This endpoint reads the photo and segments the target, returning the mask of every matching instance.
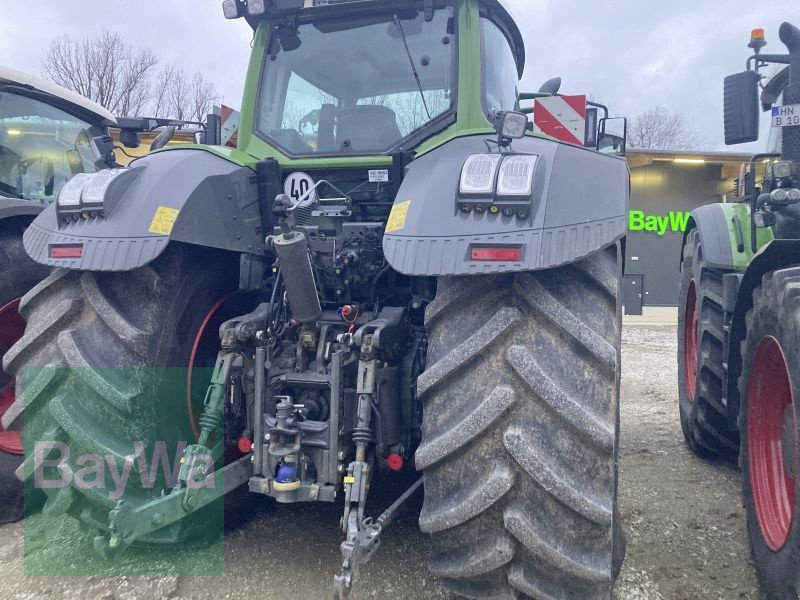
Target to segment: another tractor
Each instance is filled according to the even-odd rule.
[[[46,489],[48,514],[70,514],[95,534],[95,548],[112,557],[133,543],[176,543],[211,527],[209,513],[223,494],[242,485],[282,503],[343,501],[343,565],[334,585],[336,597],[347,596],[358,568],[374,553],[391,518],[416,489],[425,488],[420,528],[432,535],[431,571],[460,598],[608,598],[625,551],[617,506],[622,246],[627,224],[629,173],[624,159],[595,151],[612,145],[597,135],[592,149],[533,135],[518,102],[525,52],[519,29],[502,0],[225,0],[225,17],[244,18],[255,31],[236,149],[196,145],[162,150],[119,169],[73,179],[25,234],[25,248],[35,261],[57,269],[20,303],[29,329],[3,360],[26,395],[7,416],[6,425],[23,428],[27,446],[45,442],[50,450],[25,462],[21,476],[59,482],[67,455],[103,456],[117,467],[164,447],[181,461],[175,477],[160,471],[146,481],[132,475],[121,499],[78,478]],[[421,475],[380,518],[368,518],[369,488],[417,470]]]
[[[25,321],[18,311],[20,299],[50,272],[49,268],[30,259],[23,247],[23,232],[36,216],[57,198],[67,181],[76,176],[83,176],[117,166],[113,140],[108,136],[110,127],[120,128],[120,141],[129,148],[139,147],[138,132],[160,130],[151,147],[161,147],[168,143],[176,127],[201,126],[200,132],[205,135],[204,124],[162,119],[115,117],[100,105],[56,84],[7,67],[0,67],[0,358],[23,336]],[[22,461],[23,452],[22,441],[18,431],[6,431],[0,423],[0,496],[3,500],[0,510],[0,523],[20,519],[23,511],[23,487],[13,473]],[[15,401],[14,377],[0,371],[0,418]]]
[[[23,249],[23,232],[35,217],[56,198],[66,182],[78,173],[92,173],[106,165],[98,165],[90,146],[93,138],[107,134],[107,128],[116,124],[114,117],[100,106],[64,88],[10,68],[0,67],[0,358],[22,335],[26,324],[17,310],[20,298],[49,273],[50,269],[31,260]],[[23,448],[19,432],[4,430],[0,425],[0,497],[4,500],[0,509],[0,522],[18,519],[22,516],[23,486],[12,474],[22,461]],[[9,409],[15,398],[13,377],[0,372],[0,417]]]
[[[759,138],[759,85],[761,109],[772,114],[772,134],[767,152],[755,155],[740,180],[741,197],[733,203],[707,205],[693,211],[685,237],[682,255],[678,336],[679,389],[681,426],[690,448],[702,457],[738,458],[743,472],[743,492],[751,550],[761,584],[770,599],[796,600],[800,594],[800,520],[796,518],[799,499],[800,386],[800,30],[786,22],[780,27],[780,38],[790,52],[785,55],[763,54],[764,30],[754,30],[749,47],[754,50],[745,71],[725,79],[725,135],[727,144],[751,142]],[[763,83],[759,71],[769,64],[787,65]]]

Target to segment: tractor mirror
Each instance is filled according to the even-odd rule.
[[[759,140],[759,106],[758,89],[759,75],[754,71],[746,71],[724,78],[724,128],[726,145],[732,145]]]
[[[586,110],[585,124],[584,147],[596,148],[598,141],[598,108],[591,107]]]
[[[627,147],[627,118],[622,117],[600,119],[599,131],[597,137],[597,144],[596,148],[598,152],[618,156],[625,156]]]
[[[172,139],[177,128],[173,126],[168,126],[163,129],[153,141],[150,146],[150,150],[151,152],[166,146],[168,142]]]
[[[784,22],[779,29],[779,35],[780,39],[788,49],[791,54],[794,55],[800,51],[800,29],[797,27],[787,22]]]
[[[548,80],[539,88],[539,93],[544,94],[556,95],[560,89],[562,81],[560,77],[556,77]]]

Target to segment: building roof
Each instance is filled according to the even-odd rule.
[[[716,162],[739,161],[750,160],[754,153],[742,152],[691,150],[636,149],[627,149],[627,155],[638,157],[648,157],[660,159],[690,159],[692,158],[703,159],[709,162]]]
[[[113,114],[100,105],[74,92],[56,84],[18,70],[0,65],[0,83],[11,84],[35,90],[58,99],[65,110],[69,111],[69,106],[81,113],[88,113],[107,126],[112,126],[116,124],[116,119]]]
[[[751,161],[753,153],[718,151],[696,151],[674,150],[640,149],[627,150],[626,158],[633,177],[642,169],[654,165],[670,163],[677,167],[689,169],[705,166],[714,166],[719,167],[719,178],[728,181],[732,184],[733,180],[741,175],[742,167]]]

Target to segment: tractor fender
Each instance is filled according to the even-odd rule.
[[[37,217],[24,235],[25,249],[34,261],[50,266],[87,271],[127,271],[143,266],[158,257],[172,240],[241,253],[263,255],[265,251],[255,172],[204,150],[187,148],[155,153],[134,161],[125,174],[112,181],[105,193],[103,216],[74,219],[58,218],[55,202]],[[60,246],[81,246],[81,256],[76,258],[53,258],[51,248]]]
[[[800,265],[800,240],[792,239],[777,239],[766,244],[758,251],[744,273],[739,287],[731,324],[729,340],[727,346],[727,370],[726,393],[729,424],[735,428],[737,421],[740,403],[738,381],[742,366],[740,349],[746,335],[746,325],[745,318],[753,303],[753,292],[760,284],[764,275],[773,270]]]
[[[15,217],[27,217],[31,220],[45,209],[45,205],[40,203],[21,199],[9,198],[0,197],[0,220]]]
[[[729,270],[734,269],[734,263],[729,228],[725,211],[721,204],[708,204],[695,209],[691,213],[684,235],[680,260],[683,261],[683,250],[688,235],[691,230],[696,228],[699,233],[705,263],[710,267],[718,269]]]
[[[462,168],[469,155],[489,153],[486,135],[460,137],[409,163],[382,240],[386,259],[395,270],[408,275],[435,276],[527,271],[549,268],[576,261],[620,240],[626,234],[630,184],[630,175],[624,159],[601,154],[584,148],[529,136],[512,143],[511,154],[537,155],[531,195],[497,200],[497,207],[508,207],[514,213],[507,217],[502,210],[492,213],[492,197],[487,197],[480,210],[463,211],[465,197],[460,197],[459,186]],[[477,259],[474,249],[497,247],[521,249],[519,259],[507,262]],[[497,153],[496,144],[491,151]]]

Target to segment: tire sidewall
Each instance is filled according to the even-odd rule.
[[[686,420],[686,415],[691,414],[693,404],[696,398],[690,398],[687,389],[685,357],[684,350],[686,342],[685,333],[686,315],[688,292],[692,281],[698,282],[699,275],[696,271],[696,265],[695,258],[700,245],[696,243],[696,237],[691,234],[696,230],[690,233],[685,249],[684,257],[681,265],[679,289],[678,314],[678,326],[677,330],[678,340],[677,358],[678,366],[679,404],[682,423]],[[695,385],[695,397],[699,376],[698,369]],[[697,295],[697,282],[695,290]]]
[[[741,440],[740,464],[742,471],[743,498],[751,550],[761,584],[769,599],[782,600],[797,600],[800,589],[800,576],[797,571],[800,566],[800,521],[797,517],[800,500],[800,476],[796,480],[795,514],[786,543],[780,551],[774,552],[766,545],[757,518],[752,488],[749,462],[747,417],[748,405],[747,393],[753,361],[761,341],[768,336],[774,337],[782,348],[788,364],[795,411],[800,411],[800,339],[795,328],[791,327],[793,319],[780,318],[777,308],[777,290],[767,289],[763,295],[767,300],[763,305],[754,307],[751,321],[748,327],[747,338],[743,345],[742,372],[740,383],[741,402],[739,424]]]
[[[22,216],[0,220],[0,307],[20,298],[48,274],[49,268],[34,262],[25,254],[22,238],[25,230],[31,220]],[[15,472],[23,460],[23,456],[12,455],[0,450],[0,479],[6,489],[8,499],[15,490],[19,495],[20,501],[18,505],[12,507],[13,501],[7,506],[0,508],[0,523],[17,521],[23,517],[24,484],[16,478]],[[24,502],[24,510],[30,513],[39,508],[43,502],[44,494],[39,490],[31,490]],[[7,376],[0,372],[0,385],[4,386],[7,382]],[[5,353],[0,348],[0,366]]]
[[[179,283],[175,295],[171,298],[163,328],[163,334],[153,340],[151,364],[157,369],[164,369],[177,390],[169,389],[168,394],[176,393],[180,397],[174,400],[179,414],[186,405],[187,390],[185,385],[192,348],[205,318],[217,302],[236,293],[238,274],[233,261],[224,259],[215,261],[208,255],[209,268],[192,277],[185,277]],[[156,439],[168,441],[168,445],[176,441],[187,441],[192,444],[195,439],[191,424],[191,417],[187,410],[180,417],[181,434],[176,436],[175,424],[166,419],[158,421],[156,425]],[[194,260],[193,253],[199,257],[205,256],[205,252],[192,253],[192,247],[181,247],[175,250],[181,254],[181,264]],[[192,388],[192,396],[202,401],[205,391]],[[201,406],[194,402],[195,419],[200,415]],[[197,366],[209,370],[209,376],[214,364]],[[152,392],[162,396],[165,391],[156,389]]]
[[[688,235],[680,273],[677,334],[678,338],[677,355],[678,371],[679,415],[682,432],[686,441],[694,453],[703,456],[707,453],[693,438],[691,421],[694,420],[701,375],[699,331],[694,332],[698,336],[697,343],[695,386],[695,397],[689,397],[686,376],[686,369],[684,348],[686,343],[685,334],[686,313],[689,287],[695,281],[695,311],[700,311],[702,299],[699,292],[700,270],[699,260],[702,253],[697,230],[693,229]],[[698,330],[700,326],[700,319],[698,314]]]

